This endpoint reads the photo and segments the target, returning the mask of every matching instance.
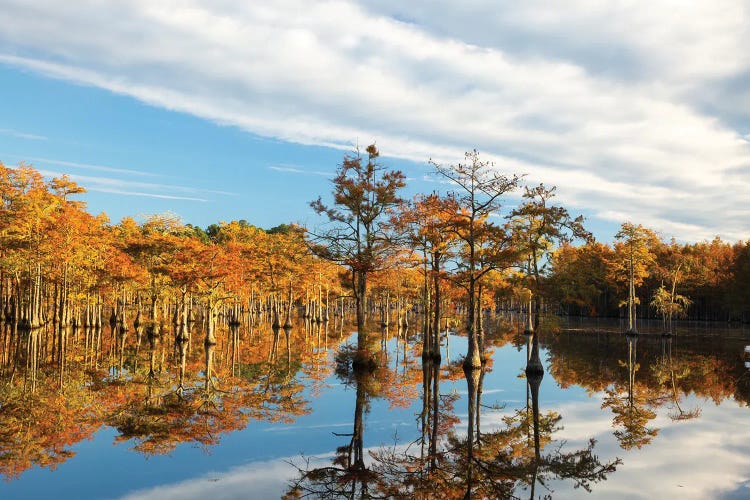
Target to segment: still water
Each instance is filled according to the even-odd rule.
[[[422,363],[419,333],[372,332],[369,345],[380,366],[375,372],[353,373],[349,346],[357,343],[349,328],[297,325],[288,335],[274,336],[269,327],[223,329],[217,346],[207,352],[198,334],[186,345],[135,346],[133,340],[104,334],[99,357],[82,350],[83,340],[72,338],[61,392],[59,369],[40,367],[33,394],[18,381],[28,374],[5,355],[4,386],[13,375],[15,389],[5,389],[0,404],[0,498],[104,498],[195,499],[278,498],[291,494],[334,498],[349,496],[438,498],[463,496],[468,487],[476,498],[500,496],[526,498],[746,498],[750,497],[750,376],[742,353],[750,340],[748,331],[700,324],[678,329],[676,337],[663,337],[645,325],[639,338],[623,337],[617,324],[575,321],[545,326],[539,334],[544,377],[527,381],[524,371],[531,341],[514,323],[487,323],[489,351],[488,368],[469,385],[460,366],[460,356],[467,351],[465,338],[451,334],[444,339],[440,367]],[[467,461],[469,429],[472,436],[472,461]]]

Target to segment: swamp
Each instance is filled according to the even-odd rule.
[[[65,176],[48,180],[31,167],[0,168],[0,327],[0,496],[8,498],[567,498],[588,494],[610,498],[739,498],[748,496],[747,404],[750,399],[750,300],[750,243],[665,241],[652,229],[625,221],[611,244],[596,242],[577,217],[555,202],[555,187],[521,185],[521,176],[500,174],[475,151],[466,153],[466,163],[433,167],[455,190],[403,199],[404,174],[382,166],[376,146],[345,155],[333,181],[332,203],[319,198],[309,204],[322,221],[313,228],[285,224],[266,230],[242,220],[197,228],[168,213],[110,223],[104,214],[93,217],[76,197],[86,191]],[[515,207],[510,194],[522,191]]]
[[[593,497],[646,497],[741,498],[749,492],[743,476],[750,453],[744,434],[750,397],[750,374],[742,355],[750,337],[748,329],[678,325],[674,336],[661,336],[656,321],[652,332],[625,337],[618,323],[577,320],[571,323],[552,318],[532,335],[524,334],[524,318],[517,313],[497,313],[486,317],[488,359],[484,369],[467,378],[460,362],[467,340],[448,329],[441,338],[441,361],[422,360],[420,334],[408,328],[375,326],[368,348],[379,364],[375,371],[351,368],[357,342],[350,323],[337,316],[327,322],[295,321],[291,328],[274,328],[270,321],[218,325],[218,344],[207,344],[199,321],[190,326],[187,340],[136,341],[137,333],[114,325],[71,332],[65,366],[30,368],[26,345],[35,341],[27,334],[15,333],[13,357],[3,351],[2,382],[24,381],[3,390],[0,474],[2,498],[298,498],[463,498],[468,488],[476,498],[572,498],[591,490]],[[525,375],[536,335],[545,374]]]

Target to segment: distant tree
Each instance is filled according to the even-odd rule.
[[[745,242],[739,242],[733,246],[734,254],[734,258],[732,263],[729,268],[730,278],[725,295],[725,300],[731,313],[743,322],[747,322],[750,318],[750,241]]]
[[[200,226],[195,226],[191,224],[186,224],[185,229],[191,232],[193,237],[197,238],[199,240],[204,243],[208,243],[210,239],[206,231],[199,227]]]
[[[220,224],[215,223],[210,225],[206,228],[205,233],[211,240],[215,240],[218,236],[221,230],[221,224]]]
[[[628,291],[628,299],[624,302],[628,307],[628,326],[627,333],[637,333],[635,325],[635,307],[637,300],[635,290],[649,274],[649,268],[654,262],[655,255],[653,250],[659,243],[658,237],[653,231],[640,225],[635,225],[629,222],[624,222],[615,237],[620,243],[615,248],[615,254],[612,264],[611,271],[616,277],[621,278],[627,275]]]
[[[569,315],[573,313],[567,306],[574,306],[574,310],[587,313],[592,316],[607,315],[610,283],[608,276],[607,262],[611,260],[612,250],[608,245],[595,242],[590,242],[582,246],[576,247],[568,243],[564,243],[554,251],[550,259],[551,265],[551,274],[546,284],[547,290],[551,296],[565,306]]]
[[[688,297],[675,292],[674,282],[669,290],[662,284],[654,293],[650,304],[662,318],[664,332],[673,333],[672,321],[674,317],[681,317],[685,315],[688,308],[692,302]]]
[[[295,232],[300,230],[300,227],[294,224],[281,224],[271,228],[266,231],[269,234],[287,234]]]
[[[684,247],[679,246],[673,238],[669,244],[660,244],[656,250],[656,277],[661,280],[660,286],[653,295],[651,305],[662,318],[664,332],[673,332],[672,318],[686,316],[688,309],[692,303],[689,297],[678,293],[678,286],[682,287],[682,283],[686,276],[690,274],[694,261]]]

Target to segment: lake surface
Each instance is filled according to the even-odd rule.
[[[62,391],[56,366],[39,366],[34,394],[20,382],[27,372],[5,355],[2,376],[6,387],[0,407],[0,498],[212,498],[279,498],[289,493],[331,497],[354,496],[431,498],[462,497],[469,481],[476,497],[497,496],[572,498],[750,498],[750,373],[742,357],[750,332],[724,325],[679,325],[675,337],[658,336],[659,325],[642,324],[638,338],[624,337],[617,321],[550,320],[538,335],[545,374],[541,381],[527,380],[525,370],[531,338],[519,332],[518,322],[487,321],[489,353],[487,368],[470,386],[459,364],[467,346],[464,337],[451,334],[443,341],[441,366],[422,365],[419,333],[371,332],[370,348],[381,367],[373,372],[352,371],[352,329],[332,323],[329,327],[295,325],[287,343],[283,330],[276,339],[268,326],[220,330],[218,345],[207,353],[198,334],[184,348],[184,368],[180,378],[180,347],[165,341],[152,349],[145,340],[136,352],[134,337],[104,332],[99,360],[86,349],[83,334],[71,338]],[[472,446],[473,461],[467,462],[469,421],[476,441]],[[9,377],[14,376],[15,389],[7,389]]]

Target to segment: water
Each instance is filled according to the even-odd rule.
[[[121,357],[106,345],[96,370],[72,349],[63,398],[54,383],[60,376],[52,367],[40,368],[35,395],[6,390],[0,408],[0,498],[281,498],[295,484],[318,497],[331,490],[333,498],[349,492],[394,496],[412,489],[411,497],[463,496],[466,486],[470,391],[458,358],[466,349],[465,339],[452,335],[442,350],[438,398],[434,398],[434,370],[423,370],[418,335],[372,334],[371,350],[382,367],[372,373],[354,373],[350,368],[352,351],[343,347],[356,341],[347,331],[307,331],[299,325],[291,333],[288,351],[282,331],[275,350],[270,329],[240,330],[236,350],[224,330],[211,358],[212,381],[206,389],[206,358],[201,339],[195,334],[186,358],[182,397],[178,396],[179,356],[170,344],[156,349],[156,375],[148,377],[150,354],[145,343],[136,358],[132,337]],[[524,375],[529,339],[507,325],[492,328],[489,368],[482,377],[478,424],[480,440],[473,446],[472,487],[475,496],[504,496],[533,497],[578,498],[589,488],[591,498],[742,498],[750,496],[750,428],[747,424],[750,378],[742,354],[750,336],[742,329],[678,329],[677,336],[643,335],[629,340],[612,327],[578,322],[574,332],[554,333],[552,327],[540,333],[541,357],[545,370],[536,398]],[[159,373],[160,349],[164,350],[163,370]]]

